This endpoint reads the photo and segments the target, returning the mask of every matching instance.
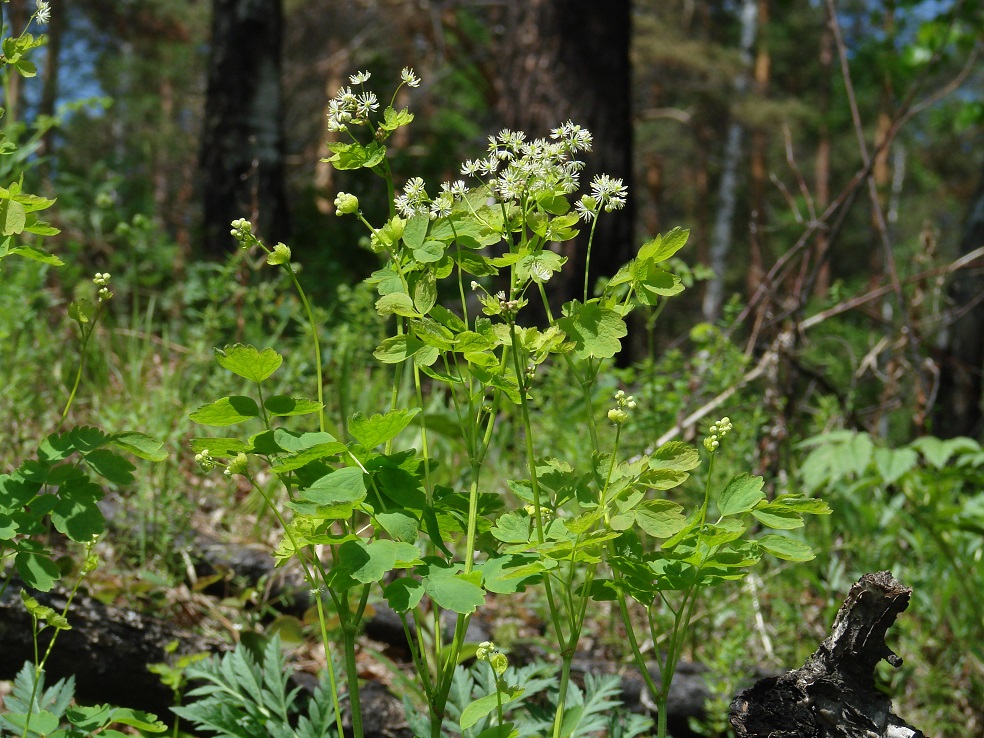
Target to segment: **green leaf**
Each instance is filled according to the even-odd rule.
[[[404,229],[403,240],[406,246],[412,250],[419,247],[424,241],[430,222],[429,216],[425,213],[420,213],[408,219]]]
[[[300,498],[314,503],[318,505],[327,505],[339,503],[359,502],[365,498],[367,494],[363,471],[357,467],[345,467],[336,470],[318,479],[307,488],[299,492]]]
[[[168,452],[163,450],[164,442],[144,433],[129,431],[115,434],[109,438],[110,444],[139,458],[154,462],[164,461],[168,456]]]
[[[5,199],[0,202],[0,234],[5,236],[18,234],[22,232],[26,223],[26,212],[24,206],[20,203],[11,199]]]
[[[95,472],[109,481],[119,485],[128,485],[134,481],[133,471],[136,467],[125,458],[114,452],[100,448],[83,455],[87,463]]]
[[[466,730],[495,710],[500,703],[504,705],[515,700],[523,694],[525,690],[520,687],[510,687],[497,693],[490,694],[475,700],[465,707],[461,714],[459,722],[462,730]]]
[[[394,314],[406,317],[421,317],[417,311],[410,296],[403,292],[394,292],[382,296],[377,301],[375,305],[377,311],[381,316],[385,316]]]
[[[573,302],[564,306],[566,317],[559,320],[558,325],[574,343],[575,352],[582,358],[612,358],[621,350],[620,339],[628,333],[623,319],[614,309],[604,308],[593,301],[583,305]]]
[[[532,521],[529,516],[516,512],[510,512],[499,517],[490,532],[498,540],[504,543],[529,543],[531,539]]]
[[[112,437],[107,434],[100,429],[88,426],[77,426],[70,431],[72,443],[77,450],[84,454],[102,446],[111,441]]]
[[[235,344],[224,348],[214,350],[217,361],[221,366],[237,375],[255,382],[262,382],[275,372],[282,365],[283,357],[272,348],[267,348],[261,351],[250,345]]]
[[[776,534],[768,534],[757,540],[762,549],[779,559],[797,562],[811,561],[815,556],[811,548],[806,544],[790,538]]]
[[[105,530],[105,519],[97,503],[103,496],[102,489],[85,478],[63,484],[59,491],[59,501],[51,511],[50,515],[52,523],[58,531],[68,536],[71,540],[82,543],[87,543]]]
[[[129,726],[141,731],[157,733],[165,732],[169,729],[166,724],[157,719],[157,715],[127,708],[113,708],[111,715],[110,722]]]
[[[242,422],[251,418],[259,417],[260,413],[259,408],[252,398],[244,396],[231,396],[203,406],[189,415],[190,419],[196,423],[209,426],[227,426]]]
[[[406,335],[399,335],[384,339],[373,353],[374,357],[383,363],[398,363],[404,361],[413,356],[416,352],[425,347],[425,344],[415,337]]]
[[[375,518],[383,529],[395,540],[408,543],[415,543],[418,537],[419,527],[418,520],[408,513],[401,511],[376,512]]]
[[[309,414],[318,412],[323,408],[322,404],[312,400],[301,398],[294,398],[283,395],[277,395],[267,398],[264,402],[264,407],[271,415],[278,416],[296,416]]]
[[[192,439],[190,443],[191,448],[194,452],[199,453],[207,449],[212,457],[223,457],[236,456],[239,452],[247,453],[252,450],[251,445],[237,438],[220,438],[198,437]]]
[[[670,258],[686,244],[689,237],[690,231],[676,227],[663,236],[658,235],[641,247],[638,256],[639,261],[651,261],[655,263],[660,263]]]
[[[447,568],[435,564],[428,567],[428,574],[422,578],[424,590],[439,607],[461,614],[471,614],[480,606],[484,604],[485,596],[483,589],[479,585],[481,578],[480,572],[474,571],[467,575],[458,573],[455,568]]]
[[[426,314],[435,306],[438,296],[437,281],[433,271],[428,270],[420,275],[413,285],[413,303],[416,309],[422,314]]]
[[[78,706],[68,709],[65,714],[66,719],[74,726],[87,733],[90,733],[109,724],[112,709],[110,705],[96,705],[94,706]]]
[[[334,154],[330,157],[323,160],[331,163],[338,170],[349,170],[361,168],[371,168],[382,162],[385,157],[386,148],[373,141],[367,147],[359,143],[329,142],[328,147]]]
[[[349,541],[339,546],[336,561],[336,567],[340,567],[343,571],[357,581],[364,583],[380,581],[386,574],[395,569],[412,567],[419,562],[419,551],[413,544],[384,539],[367,542],[361,540]]]
[[[406,577],[402,577],[394,580],[383,588],[383,596],[394,610],[398,612],[406,612],[416,607],[422,598],[424,593],[423,585],[417,580]]]
[[[274,429],[274,439],[276,444],[286,452],[299,452],[322,444],[337,443],[337,439],[329,433],[323,432],[312,432],[297,434],[281,428]],[[339,443],[341,450],[345,449],[344,445]]]
[[[750,511],[761,500],[766,497],[762,489],[765,480],[759,476],[754,476],[744,473],[732,478],[722,493],[717,503],[719,511],[722,516],[734,515]]]
[[[700,456],[696,448],[689,444],[678,441],[672,441],[664,444],[649,457],[648,465],[651,470],[690,471],[700,465]]]
[[[802,527],[804,523],[802,516],[797,512],[789,508],[782,505],[769,504],[752,510],[751,515],[764,525],[770,528],[780,530],[787,530]]]
[[[918,454],[912,448],[904,448],[896,450],[877,447],[874,451],[874,458],[875,464],[885,484],[889,485],[893,484],[901,477],[915,467],[918,461]]]
[[[686,519],[683,513],[683,508],[679,504],[665,500],[652,500],[642,503],[634,512],[636,523],[648,534],[656,538],[670,538],[686,526]]]
[[[443,242],[434,240],[427,240],[420,245],[412,249],[413,257],[419,262],[423,264],[435,263],[441,260],[445,256],[446,246]]]
[[[10,249],[8,253],[19,255],[30,260],[54,266],[63,266],[64,262],[56,256],[27,245],[21,245]],[[3,206],[0,206],[1,211]]]
[[[514,722],[505,722],[499,725],[495,725],[488,728],[479,733],[475,738],[519,738],[519,732],[515,728]]]
[[[280,475],[300,469],[311,462],[336,456],[346,450],[346,446],[340,442],[334,441],[328,443],[318,444],[290,456],[272,465],[271,470],[276,474]]]
[[[15,510],[28,504],[40,490],[42,482],[26,480],[17,475],[2,474],[0,478],[0,509]]]
[[[508,554],[501,556],[495,556],[488,559],[478,567],[482,574],[484,587],[487,591],[502,594],[511,594],[525,590],[526,584],[538,581],[543,568],[534,555],[520,554]]]
[[[368,418],[362,413],[357,413],[349,420],[349,432],[365,449],[372,449],[390,440],[399,434],[410,422],[420,409],[413,408],[390,411],[384,415],[376,414]]]
[[[44,592],[50,591],[55,582],[60,578],[61,574],[57,565],[44,552],[28,551],[21,550],[15,557],[15,566],[25,584],[34,589]]]

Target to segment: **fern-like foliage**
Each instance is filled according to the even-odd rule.
[[[306,699],[300,698],[300,688],[289,689],[289,675],[278,637],[273,637],[265,647],[258,662],[242,644],[222,657],[212,657],[191,665],[186,673],[189,680],[200,680],[202,684],[188,692],[187,697],[196,699],[189,704],[171,709],[180,717],[193,723],[196,729],[213,733],[222,738],[326,738],[337,736],[334,707],[327,679],[323,679],[312,695]]]
[[[74,676],[59,680],[52,686],[45,688],[44,673],[36,674],[34,663],[26,662],[16,676],[13,684],[11,693],[4,697],[5,714],[0,714],[0,734],[23,735],[23,722],[17,722],[9,718],[31,714],[37,715],[47,712],[60,722],[63,718],[74,696],[75,688]],[[28,733],[29,738],[40,738],[40,734],[30,729]],[[37,681],[37,688],[33,704],[31,700],[32,694],[35,690],[35,681]]]
[[[561,735],[565,738],[581,738],[594,734],[604,734],[614,738],[634,738],[648,733],[653,727],[653,721],[646,716],[633,714],[623,709],[619,696],[621,686],[619,676],[587,674],[583,690],[572,682],[569,687]],[[524,687],[523,698],[507,705],[506,718],[519,738],[532,738],[551,734],[556,710],[559,681],[555,665],[540,661],[517,668],[509,667],[504,676],[506,683]],[[487,664],[477,663],[468,668],[459,665],[454,675],[442,728],[445,735],[463,735],[458,722],[462,712],[474,699],[495,692],[495,679]],[[404,699],[408,725],[415,735],[428,735],[431,731],[428,717]],[[463,732],[464,738],[474,738],[494,725],[493,714]]]

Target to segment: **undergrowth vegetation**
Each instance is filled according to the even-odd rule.
[[[363,212],[355,195],[338,194],[337,214],[360,222],[376,270],[365,284],[343,287],[331,305],[311,304],[295,250],[263,241],[246,219],[230,224],[241,250],[224,263],[189,266],[181,286],[157,282],[168,256],[146,218],[116,221],[111,201],[96,198],[93,221],[131,260],[82,277],[48,249],[58,230],[40,218],[55,200],[26,193],[31,161],[24,157],[0,184],[0,344],[7,380],[0,389],[4,439],[0,457],[0,597],[18,596],[31,617],[34,652],[5,697],[0,731],[17,735],[121,735],[114,730],[243,736],[363,735],[363,625],[375,606],[394,610],[406,635],[414,674],[400,673],[408,726],[418,736],[667,735],[667,702],[680,661],[692,657],[713,667],[705,735],[725,733],[722,709],[747,673],[798,665],[824,633],[843,594],[862,572],[888,568],[915,591],[911,618],[903,626],[906,669],[884,676],[915,722],[951,735],[972,735],[983,703],[980,663],[984,452],[975,440],[921,438],[896,448],[849,428],[831,404],[813,407],[812,438],[783,448],[778,472],[766,478],[757,439],[772,420],[747,376],[752,366],[723,324],[697,326],[684,346],[619,369],[614,367],[633,312],[650,324],[694,276],[681,263],[688,232],[677,228],[647,241],[618,273],[553,312],[546,294],[567,260],[548,248],[617,215],[627,193],[620,180],[598,175],[576,196],[592,134],[568,121],[540,140],[509,130],[492,137],[482,157],[462,164],[462,180],[435,186],[391,172],[385,142],[414,119],[411,111],[381,104],[361,72],[333,100],[328,127],[344,137],[328,145],[332,166],[377,178],[391,205],[387,214]],[[313,607],[297,624],[303,641],[320,644],[320,677],[311,693],[294,686],[285,646],[270,625],[278,610],[254,588],[238,629],[264,634],[259,646],[154,667],[181,701],[171,715],[150,716],[124,707],[75,705],[71,678],[46,683],[45,666],[60,633],[72,627],[71,601],[82,586],[107,601],[158,612],[167,609],[160,592],[186,577],[196,529],[266,543],[278,566],[300,572]],[[589,638],[635,668],[657,709],[654,720],[619,710],[618,678],[590,672],[579,685],[574,661]],[[514,664],[520,637],[502,628],[490,641],[469,642],[470,620],[521,602],[539,614],[543,631],[532,637],[552,659]],[[26,54],[40,42],[26,33],[4,41],[5,73],[30,74]],[[703,414],[693,438],[677,439],[677,422],[724,393],[730,416]],[[44,594],[59,585],[70,593],[61,612],[44,604]],[[2,152],[9,158],[27,144],[8,133]],[[408,68],[398,88],[419,82]],[[547,319],[533,325],[531,302]]]

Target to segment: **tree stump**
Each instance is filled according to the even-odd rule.
[[[740,738],[925,738],[923,733],[892,713],[890,699],[875,687],[874,668],[882,658],[897,668],[903,662],[885,643],[886,631],[908,606],[912,590],[903,586],[888,572],[867,573],[853,586],[838,613],[829,636],[801,668],[777,677],[766,678],[739,694],[731,705],[730,720]]]

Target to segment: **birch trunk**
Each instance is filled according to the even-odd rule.
[[[733,223],[737,200],[738,164],[742,154],[744,133],[743,126],[738,120],[733,119],[729,126],[725,145],[722,172],[718,190],[718,207],[709,248],[710,266],[715,275],[708,282],[702,306],[703,319],[710,323],[719,317],[724,297],[724,278],[733,238]],[[749,76],[748,71],[752,64],[752,51],[755,41],[758,9],[756,0],[744,0],[741,9],[741,47],[743,68],[736,77],[734,87],[736,97],[743,97],[749,86]]]

